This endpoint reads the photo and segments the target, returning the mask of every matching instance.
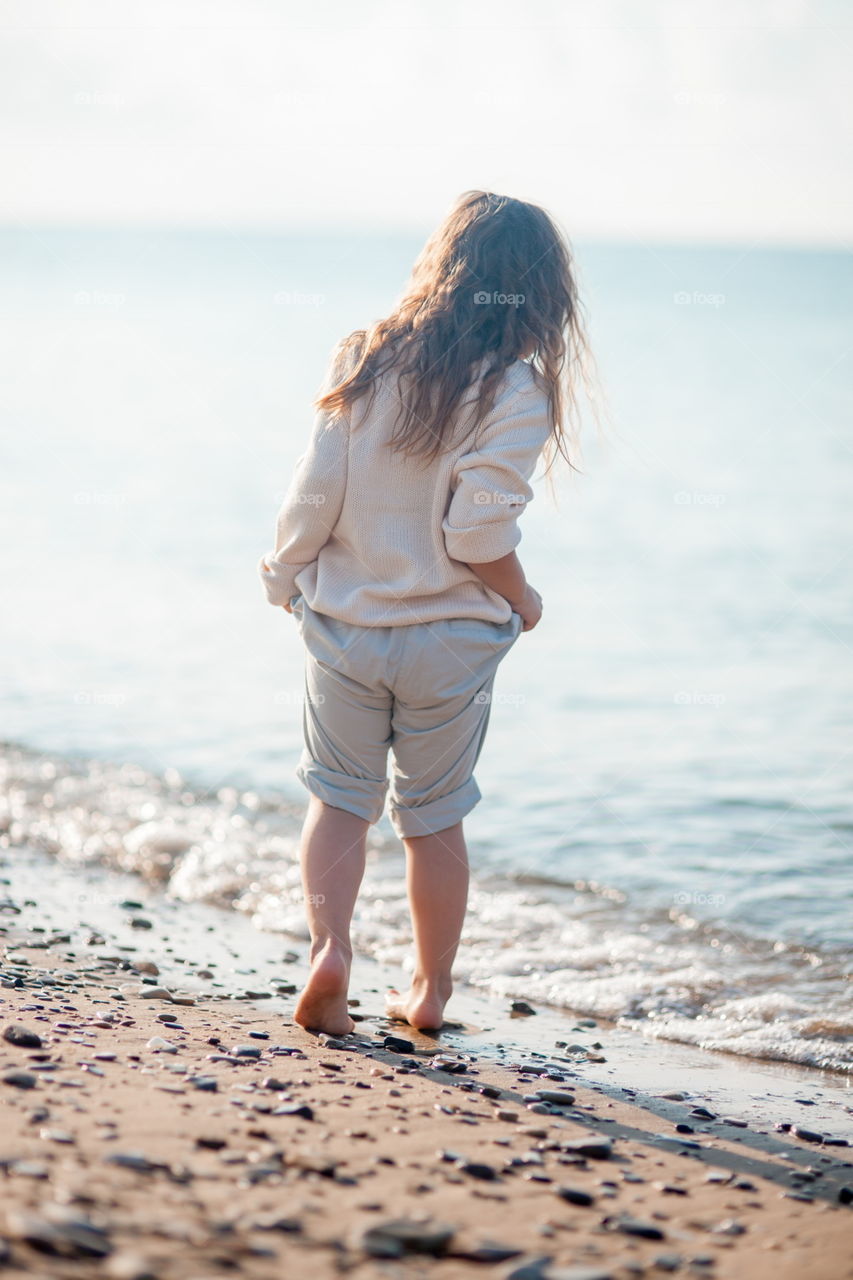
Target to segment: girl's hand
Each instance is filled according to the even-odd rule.
[[[540,621],[543,609],[541,596],[535,588],[527,584],[521,600],[517,602],[510,602],[514,611],[520,614],[523,620],[522,632],[532,630]]]

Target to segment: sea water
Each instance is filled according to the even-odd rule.
[[[850,527],[850,258],[837,252],[578,243],[576,250],[607,409],[603,440],[589,434],[578,476],[558,475],[556,502],[543,482],[523,519],[520,557],[546,605],[541,627],[521,637],[500,669],[478,778],[484,798],[466,822],[473,870],[472,904],[457,974],[503,998],[519,995],[622,1022],[646,1034],[810,1065],[850,1068],[853,1013],[846,991],[853,895],[850,715],[853,704]],[[303,930],[295,857],[304,793],[293,775],[301,741],[302,653],[293,618],[265,604],[255,566],[271,544],[276,509],[311,426],[311,403],[334,341],[389,311],[420,243],[415,236],[289,236],[161,230],[85,231],[25,228],[0,232],[3,269],[4,426],[0,475],[3,585],[0,708],[7,825],[12,839],[33,841],[67,859],[107,860],[161,878],[177,896],[232,902],[268,928]],[[375,831],[354,937],[362,950],[404,965],[410,955],[400,848],[385,818]]]

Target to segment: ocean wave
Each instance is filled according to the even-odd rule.
[[[853,1011],[842,952],[768,940],[697,918],[685,910],[633,901],[616,887],[567,878],[527,876],[523,883],[485,870],[472,875],[470,908],[455,971],[457,978],[499,998],[524,998],[629,1027],[644,1035],[741,1055],[845,1072],[853,1071]],[[210,793],[190,787],[174,770],[158,775],[131,764],[46,756],[8,744],[0,750],[0,840],[5,847],[35,846],[68,863],[97,864],[137,873],[180,900],[213,902],[248,914],[259,928],[306,936],[298,858],[300,811],[277,795],[227,786]],[[385,962],[411,968],[411,938],[402,861],[397,843],[374,828],[370,832],[368,866],[352,932],[355,948]]]

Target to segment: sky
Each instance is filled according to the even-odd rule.
[[[278,0],[0,0],[0,225],[178,225],[289,230],[327,227],[416,230],[432,227],[462,190],[485,187],[549,207],[572,235],[595,239],[819,245],[846,250],[853,231],[853,183],[848,85],[853,19],[850,0],[431,0],[319,0],[310,4]]]

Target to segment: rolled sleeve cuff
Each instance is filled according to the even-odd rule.
[[[513,518],[465,528],[456,528],[445,526],[445,541],[448,554],[451,558],[466,563],[486,563],[497,560],[513,551],[521,540],[521,531],[517,523],[517,518]]]
[[[277,606],[285,606],[296,592],[295,581],[296,575],[306,566],[302,564],[287,564],[277,560],[274,553],[268,553],[259,560],[258,570],[269,604]]]

